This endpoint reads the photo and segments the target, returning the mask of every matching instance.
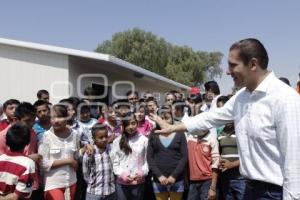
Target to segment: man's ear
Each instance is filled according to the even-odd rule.
[[[256,58],[252,58],[249,62],[249,68],[251,71],[255,71],[259,66],[258,60]]]

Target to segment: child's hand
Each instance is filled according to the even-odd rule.
[[[94,145],[88,144],[86,145],[85,145],[84,149],[85,147],[85,152],[89,155],[93,155],[95,151],[94,147],[92,146]]]
[[[224,171],[228,169],[230,169],[234,167],[232,162],[228,161],[230,160],[223,159],[221,160],[219,165],[222,171]]]
[[[42,158],[42,156],[38,154],[32,154],[27,157],[31,158],[34,162],[39,163],[40,163],[40,162]]]
[[[209,189],[208,194],[208,200],[215,200],[216,198],[216,191],[211,189]]]
[[[136,174],[134,180],[139,181],[144,177],[139,174]]]
[[[158,178],[162,186],[163,185],[167,185],[168,184],[168,180],[165,176],[161,176]]]
[[[173,184],[177,181],[176,180],[174,177],[170,176],[169,176],[167,180],[168,180],[168,184]]]
[[[78,162],[76,160],[72,159],[70,159],[70,166],[76,171],[78,167]]]

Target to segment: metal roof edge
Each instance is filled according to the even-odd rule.
[[[115,57],[108,54],[104,54],[100,53],[85,51],[73,49],[48,45],[23,41],[0,38],[0,44],[2,44],[6,45],[26,48],[38,50],[55,53],[69,55],[73,56],[89,58],[98,60],[102,60],[113,63],[141,74],[143,74],[147,76],[167,83],[183,89],[190,89],[190,87],[172,80],[165,77],[157,74],[148,70],[144,69],[133,64],[123,60]]]

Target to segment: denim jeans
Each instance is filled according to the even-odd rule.
[[[144,189],[145,185],[144,183],[137,185],[122,185],[117,183],[116,185],[117,197],[118,200],[143,200],[144,193]]]
[[[164,186],[166,185],[161,185],[161,184],[157,182],[153,182],[153,187],[154,193],[171,192],[184,192],[184,182],[185,181],[181,180],[174,183],[175,184]]]
[[[86,194],[86,200],[117,200],[116,193],[110,194],[112,195],[104,196],[95,195],[87,193]]]
[[[243,200],[246,186],[246,181],[243,177],[237,178],[224,178],[226,177],[219,179],[220,181],[220,185],[221,189],[220,194],[220,199],[227,200],[233,200],[231,199],[238,200]]]
[[[254,200],[252,199],[259,200],[269,200],[271,199],[276,200],[280,200],[284,197],[282,197],[283,193],[283,187],[281,186],[275,185],[273,184],[260,181],[256,181],[248,180],[246,184],[246,187],[244,199],[247,200]]]
[[[187,200],[207,200],[208,198],[208,192],[211,185],[211,179],[203,181],[194,181],[190,182],[188,194],[188,196]]]

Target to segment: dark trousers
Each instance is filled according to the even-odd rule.
[[[144,183],[136,185],[123,185],[116,183],[116,187],[117,197],[118,200],[143,200],[144,193],[144,189],[145,185]]]
[[[207,200],[208,198],[208,193],[211,183],[211,179],[203,181],[191,181],[189,185],[189,188],[187,200]]]
[[[243,200],[246,186],[246,181],[243,177],[237,178],[233,178],[223,177],[219,179],[219,184],[218,184],[220,187],[219,199],[226,200]]]
[[[245,195],[244,196],[244,200],[272,200],[281,200],[283,197],[283,187],[281,186],[265,182],[253,180],[247,180],[246,185]]]

